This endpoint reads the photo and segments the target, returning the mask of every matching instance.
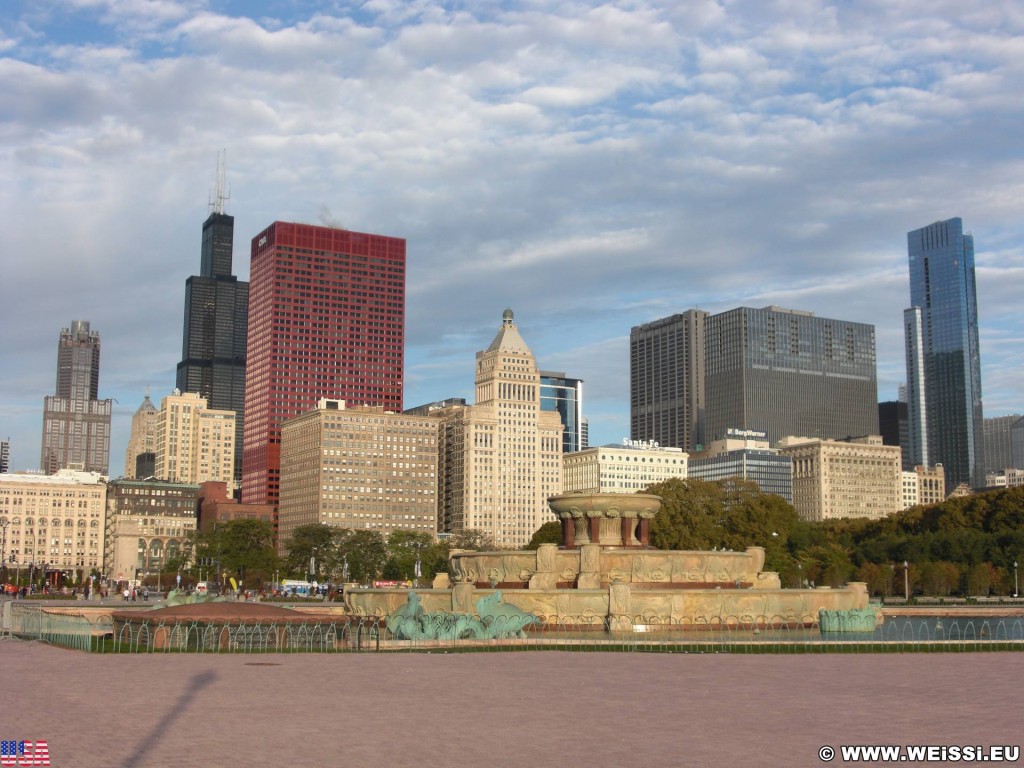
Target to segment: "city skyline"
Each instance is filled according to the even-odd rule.
[[[4,318],[19,330],[0,341],[0,435],[11,438],[11,469],[33,469],[39,457],[40,402],[52,385],[52,334],[71,317],[86,320],[103,332],[104,368],[99,397],[115,399],[111,453],[121,456],[146,385],[157,400],[172,391],[180,355],[182,283],[195,272],[196,232],[206,216],[216,154],[227,148],[226,213],[235,217],[235,246],[241,254],[268,220],[302,221],[394,235],[408,241],[405,405],[471,395],[473,354],[490,340],[494,308],[513,306],[541,367],[584,380],[591,446],[629,435],[629,328],[694,307],[710,312],[775,304],[877,327],[878,400],[892,400],[905,377],[902,313],[908,302],[905,233],[930,222],[961,216],[978,240],[976,259],[985,416],[1017,413],[1024,402],[1024,380],[1018,375],[1024,327],[1014,290],[1024,275],[1024,223],[1016,132],[1024,106],[1001,97],[1024,84],[1018,50],[1024,23],[1011,9],[984,2],[868,9],[807,5],[800,12],[734,4],[533,7],[509,3],[456,11],[432,2],[399,11],[383,3],[339,12],[332,3],[284,4],[191,0],[131,4],[99,2],[57,10],[15,0],[0,17],[0,75],[7,118],[0,143],[0,202],[7,213]]]

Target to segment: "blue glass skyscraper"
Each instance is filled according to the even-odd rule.
[[[984,486],[983,419],[973,236],[964,233],[961,218],[951,218],[908,233],[908,243],[911,307],[905,313],[908,389],[911,448],[915,465],[943,464],[948,490],[963,482],[978,487]]]
[[[584,419],[582,415],[583,399],[583,380],[567,377],[565,372],[540,371],[540,409],[550,411],[555,411],[560,414],[563,425],[563,453],[571,453],[587,448],[583,430]]]

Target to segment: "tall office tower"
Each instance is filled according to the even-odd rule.
[[[159,411],[151,401],[147,387],[144,399],[133,416],[129,441],[126,449],[124,479],[144,478],[153,475],[155,470],[156,430]]]
[[[559,414],[563,424],[563,453],[570,453],[582,450],[586,447],[583,437],[583,419],[582,415],[583,399],[583,380],[568,377],[562,372],[540,371],[540,386],[541,410],[554,411]]]
[[[705,322],[706,384],[707,395],[705,437],[709,442],[726,438],[729,429],[763,431],[772,446],[785,436],[797,435],[829,440],[878,434],[875,332],[872,325],[817,317],[811,313],[772,306],[761,309],[739,308],[708,317]]]
[[[489,347],[476,355],[476,405],[440,409],[434,413],[442,420],[439,432],[439,527],[442,534],[474,530],[485,533],[500,547],[525,545],[540,526],[551,519],[546,499],[562,492],[562,424],[558,412],[541,410],[540,377],[534,357],[520,335],[511,310],[505,309],[499,331]]]
[[[630,335],[630,377],[631,391],[630,414],[630,436],[632,440],[657,442],[662,445],[682,448],[688,451],[699,450],[705,441],[704,423],[705,413],[705,323],[709,313],[692,308],[685,312],[632,328]]]
[[[237,279],[232,273],[234,217],[224,213],[225,192],[224,167],[219,157],[217,181],[212,210],[202,228],[200,275],[190,276],[186,281],[182,357],[177,367],[176,388],[183,392],[193,392],[202,395],[212,409],[232,411],[235,415],[235,483],[241,479],[246,375],[246,352],[249,297],[249,283]]]
[[[71,467],[104,475],[108,474],[112,400],[97,400],[98,392],[100,353],[100,337],[98,332],[90,331],[89,322],[75,320],[69,328],[61,329],[58,345],[58,358],[55,395],[45,397],[42,442],[40,463],[44,472],[51,475],[60,469]]]
[[[437,536],[437,512],[438,418],[389,412],[380,407],[347,408],[344,401],[321,399],[315,409],[286,421],[281,426],[281,487],[279,503],[279,552],[284,555],[294,530],[302,525],[317,524],[344,528],[375,530],[387,536],[400,529]]]
[[[0,441],[0,474],[9,472],[9,440]]]
[[[905,401],[886,401],[878,404],[879,432],[883,440],[883,444],[900,446],[902,454],[902,463],[903,471],[911,472],[915,468],[911,456],[909,438],[908,405]]]
[[[984,453],[987,473],[1001,474],[1006,468],[1024,468],[1014,462],[1021,458],[1013,456],[1012,429],[1022,418],[1021,413],[1013,415],[988,418],[983,419],[984,437]]]
[[[155,477],[172,482],[198,484],[209,482],[233,483],[234,467],[235,414],[230,411],[208,408],[206,400],[196,393],[182,393],[177,390],[162,400],[156,426]]]
[[[406,243],[404,239],[294,223],[275,222],[252,240],[249,326],[247,352],[242,501],[248,504],[277,504],[280,485],[280,424],[285,420],[315,408],[321,398],[344,400],[351,406],[372,405],[395,411],[402,409],[403,383]]]
[[[973,236],[964,234],[961,218],[952,218],[908,233],[908,246],[911,308],[905,312],[910,429],[915,465],[943,464],[947,488],[955,488],[963,482],[980,488],[984,483],[984,453],[982,401]]]

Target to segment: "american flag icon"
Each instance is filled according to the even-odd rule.
[[[0,765],[4,768],[30,768],[34,766],[51,766],[47,742],[43,740],[36,741],[16,740],[1,740],[0,745]]]

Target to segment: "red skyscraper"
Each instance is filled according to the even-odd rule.
[[[248,328],[242,490],[243,504],[277,504],[279,492],[281,421],[314,408],[320,398],[343,399],[350,405],[374,405],[397,411],[402,409],[403,385],[406,244],[404,239],[301,224],[276,222],[252,239]]]

